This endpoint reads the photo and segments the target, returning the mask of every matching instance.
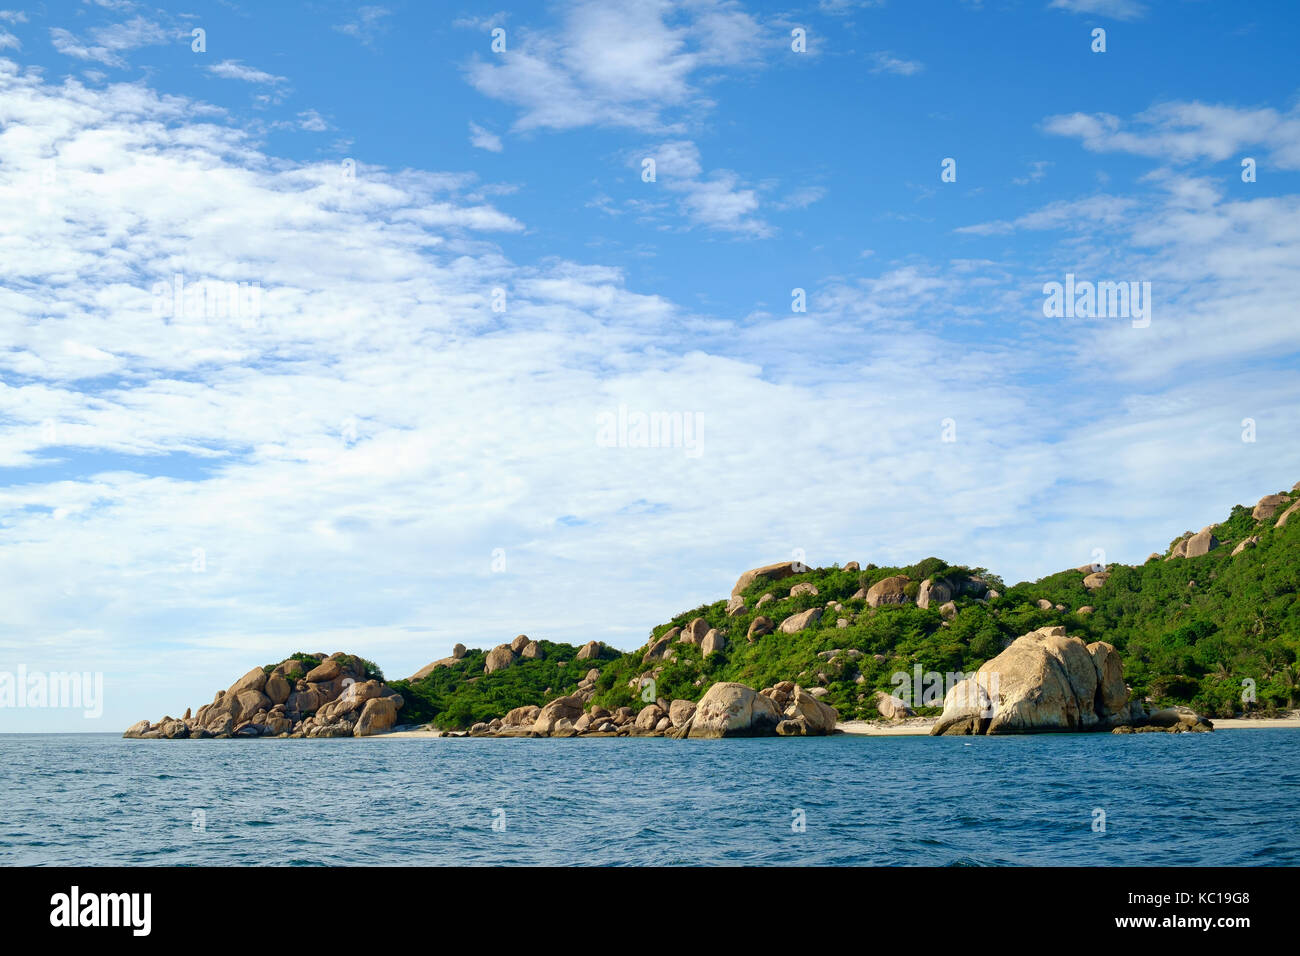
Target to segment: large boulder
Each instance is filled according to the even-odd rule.
[[[541,708],[535,705],[523,705],[507,712],[502,719],[503,725],[507,727],[531,727],[536,721],[540,714]]]
[[[678,640],[681,642],[699,645],[710,629],[708,621],[702,617],[697,617],[688,623],[681,632]]]
[[[721,651],[725,648],[726,642],[725,637],[716,629],[710,629],[704,636],[700,643],[700,650],[702,656]]]
[[[883,718],[892,720],[903,719],[916,716],[914,712],[910,706],[900,698],[878,691],[875,696],[875,703],[878,711]]]
[[[280,673],[274,671],[267,679],[263,691],[273,704],[284,704],[292,692],[292,687],[287,678]]]
[[[451,667],[461,658],[453,656],[440,659],[432,662],[426,665],[406,679],[410,682],[422,680],[438,668]],[[463,651],[463,645],[456,645],[461,647]]]
[[[1259,540],[1259,535],[1253,535],[1245,538],[1236,545],[1230,555],[1234,557],[1243,551],[1256,546]]]
[[[1093,590],[1101,588],[1106,582],[1110,575],[1110,571],[1099,571],[1087,575],[1083,580],[1084,587]]]
[[[584,660],[597,659],[600,655],[603,649],[603,643],[593,640],[588,642],[576,653],[575,658],[578,660]]]
[[[685,726],[695,712],[697,706],[695,702],[683,699],[676,699],[671,702],[668,713],[672,725],[677,728]]]
[[[753,619],[747,633],[747,642],[752,643],[759,637],[771,633],[774,629],[773,621],[769,618],[763,615],[759,615]]]
[[[342,668],[335,659],[327,659],[308,672],[304,679],[309,683],[322,683],[336,680],[342,673]]]
[[[1220,542],[1214,535],[1212,530],[1213,526],[1208,526],[1187,540],[1184,555],[1187,558],[1199,557],[1219,546]]]
[[[737,581],[731,592],[733,597],[739,595],[753,582],[760,579],[768,581],[778,580],[807,571],[809,567],[799,562],[781,562],[744,572]]]
[[[980,667],[976,674],[952,686],[945,697],[943,714],[931,731],[932,735],[957,734],[1008,734],[1099,730],[1111,726],[1096,712],[1099,684],[1111,676],[1111,648],[1090,649],[1081,639],[1067,636],[1064,627],[1045,627],[1016,639],[1003,652]],[[1109,692],[1114,703],[1119,693],[1113,684],[1107,689],[1103,683],[1102,701]]]
[[[520,654],[525,647],[530,643],[530,638],[526,635],[520,634],[515,637],[509,646],[516,655]]]
[[[571,695],[554,699],[541,708],[533,725],[533,731],[539,734],[548,735],[554,730],[558,721],[563,720],[576,721],[584,712],[584,703],[581,698],[575,695]]]
[[[798,736],[819,736],[833,734],[838,718],[838,712],[832,707],[822,702],[815,696],[796,684],[791,700],[784,711],[785,720],[780,723],[784,725],[794,724],[799,727]],[[791,728],[787,725],[785,730],[781,732],[785,735],[791,735]]]
[[[820,608],[811,608],[785,618],[778,628],[781,632],[787,634],[794,634],[805,629],[820,620],[824,609]]]
[[[484,673],[491,673],[509,666],[515,661],[515,654],[510,645],[503,644],[496,647],[488,653],[484,667]]]
[[[261,667],[252,669],[230,686],[227,691],[227,696],[235,695],[244,690],[262,691],[268,679],[268,675]]]
[[[1148,716],[1147,721],[1149,726],[1175,731],[1193,731],[1214,730],[1213,723],[1205,717],[1198,715],[1188,707],[1180,705],[1155,711]]]
[[[1274,527],[1281,528],[1285,526],[1290,518],[1300,510],[1300,499],[1299,499],[1285,510],[1278,518]]]
[[[1290,500],[1287,494],[1274,494],[1262,497],[1252,511],[1252,516],[1256,521],[1265,520],[1273,517],[1282,505],[1286,504]]]
[[[906,575],[895,575],[881,580],[872,585],[863,595],[869,607],[875,608],[884,605],[900,605],[907,602],[905,588],[909,581]]]
[[[698,704],[695,713],[690,719],[686,736],[693,738],[715,738],[764,735],[772,733],[782,717],[774,702],[745,685],[732,682],[719,682],[710,687]]]
[[[357,737],[369,736],[389,729],[395,724],[400,697],[390,696],[372,697],[366,700],[353,729],[353,735]]]
[[[1094,711],[1101,725],[1108,727],[1127,719],[1129,711],[1129,691],[1124,679],[1120,655],[1111,644],[1099,641],[1085,646],[1092,658],[1098,681],[1097,690],[1094,700]]]

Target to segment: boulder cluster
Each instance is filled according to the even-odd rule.
[[[143,719],[125,732],[124,737],[147,739],[179,739],[273,737],[320,737],[367,736],[391,729],[404,702],[400,694],[381,681],[367,678],[360,659],[341,652],[331,655],[298,655],[270,668],[254,668],[226,689],[217,691],[212,702],[199,708],[192,717],[189,709],[182,718],[165,717],[155,723]]]
[[[557,698],[542,706],[521,706],[492,721],[476,723],[465,733],[445,732],[443,736],[499,737],[632,737],[714,738],[769,735],[796,736],[828,735],[834,732],[838,717],[836,710],[793,682],[785,681],[759,691],[739,683],[725,682],[712,685],[698,703],[683,699],[668,700],[660,697],[637,712],[626,706],[611,710],[591,704],[577,694]]]
[[[1130,698],[1118,652],[1107,642],[1088,643],[1067,635],[1065,627],[1044,627],[1015,639],[1001,654],[983,664],[975,674],[953,685],[945,696],[943,713],[931,731],[931,735],[983,735],[1097,731],[1151,726],[1155,729],[1214,729],[1210,721],[1193,716],[1190,726],[1178,719],[1155,721],[1155,715],[1148,716],[1141,703]]]

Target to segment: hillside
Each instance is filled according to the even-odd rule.
[[[645,698],[697,700],[716,681],[734,681],[761,688],[786,679],[825,689],[823,697],[845,719],[878,717],[875,691],[896,692],[895,674],[971,672],[1023,633],[1058,624],[1087,641],[1104,640],[1118,648],[1132,692],[1160,706],[1186,704],[1211,717],[1283,709],[1300,705],[1300,483],[1290,491],[1268,496],[1253,508],[1237,505],[1222,523],[1180,536],[1141,565],[1070,569],[1007,588],[995,573],[928,558],[906,567],[776,565],[769,574],[746,572],[731,598],[687,610],[654,628],[645,646],[625,654],[592,642],[584,648],[523,637],[489,651],[471,650],[432,665],[421,679],[392,682],[408,702],[401,719],[459,729],[572,692],[606,708],[641,707]],[[1254,680],[1256,701],[1242,706],[1243,680]],[[643,696],[642,684],[649,679],[656,685]]]

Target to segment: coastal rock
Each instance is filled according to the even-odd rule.
[[[808,570],[807,566],[799,562],[780,562],[744,572],[737,581],[731,592],[732,597],[738,595],[756,580],[776,581]]]
[[[820,620],[823,613],[823,608],[812,608],[791,616],[782,621],[778,629],[784,634],[794,634],[805,629]]]
[[[565,696],[553,700],[542,707],[533,725],[533,732],[544,735],[549,735],[555,727],[557,721],[564,719],[574,721],[583,714],[584,702],[578,696]]]
[[[327,659],[308,672],[304,679],[309,683],[321,683],[333,681],[341,675],[342,670],[338,662],[333,659]]]
[[[781,719],[781,714],[772,700],[762,696],[746,685],[732,682],[720,682],[711,686],[700,701],[690,721],[686,736],[693,738],[717,738],[741,736],[753,736],[772,733]]]
[[[292,692],[292,688],[287,678],[281,674],[274,672],[266,680],[263,691],[273,704],[284,704]]]
[[[659,722],[668,716],[658,704],[649,704],[638,713],[634,725],[636,732],[640,734],[649,734],[654,732]]]
[[[390,696],[378,696],[366,700],[353,729],[353,735],[357,737],[369,736],[390,729],[395,723],[398,710],[397,698]]]
[[[910,580],[904,575],[895,575],[881,580],[872,585],[863,595],[869,607],[875,608],[884,605],[900,605],[908,602],[904,589]]]
[[[943,714],[931,731],[932,735],[957,734],[1009,734],[1102,729],[1104,725],[1095,708],[1100,680],[1108,680],[1112,649],[1107,646],[1091,652],[1082,640],[1067,636],[1063,627],[1046,627],[1017,638],[1003,652],[980,667],[976,674],[954,685],[945,696]],[[1100,695],[1110,694],[1113,702],[1119,693],[1113,684]]]
[[[679,728],[685,726],[695,712],[697,706],[695,702],[682,699],[674,699],[669,708],[668,715],[672,725]]]
[[[822,702],[815,696],[796,685],[790,702],[784,710],[786,721],[799,725],[802,729],[801,736],[821,736],[833,733],[838,719],[838,712],[832,707]]]
[[[1214,729],[1212,722],[1206,718],[1195,713],[1192,709],[1181,705],[1153,711],[1147,718],[1147,725],[1177,732],[1187,730],[1199,732]]]
[[[535,705],[524,705],[508,711],[502,719],[503,725],[507,727],[532,727],[540,714],[541,708]]]
[[[267,673],[261,668],[253,668],[231,685],[226,692],[228,696],[236,695],[240,692],[246,690],[261,692],[265,686],[267,679]]]
[[[874,702],[879,713],[884,719],[896,720],[914,717],[915,713],[906,702],[899,698],[877,690]]]

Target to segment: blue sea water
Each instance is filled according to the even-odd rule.
[[[986,738],[849,738],[694,741],[654,739],[397,739],[138,741],[106,735],[0,735],[0,863],[8,865],[650,864],[1003,865],[1300,865],[1300,731],[1224,730],[1210,734],[1070,735]],[[1105,812],[1105,832],[1094,831],[1097,809]]]

